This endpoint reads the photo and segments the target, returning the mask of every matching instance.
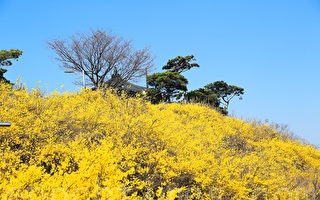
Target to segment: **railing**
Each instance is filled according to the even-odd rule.
[[[11,125],[11,123],[9,122],[0,122],[0,127],[10,127]]]

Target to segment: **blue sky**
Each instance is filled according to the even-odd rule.
[[[189,90],[196,89],[214,81],[223,80],[230,84],[236,85],[245,88],[245,94],[242,101],[234,100],[230,106],[230,112],[238,117],[263,120],[268,119],[279,124],[288,124],[292,131],[297,135],[316,145],[320,145],[320,115],[320,0],[228,0],[224,1],[212,0],[199,0],[195,1],[187,0],[138,0],[134,1],[98,0],[85,1],[81,0],[56,0],[52,1],[34,0],[0,0],[0,20],[1,24],[0,41],[0,49],[18,48],[24,51],[23,56],[9,68],[6,77],[12,81],[16,80],[20,75],[28,87],[35,87],[40,80],[41,87],[52,91],[63,85],[63,90],[75,91],[80,87],[73,85],[74,75],[65,73],[58,67],[59,63],[55,62],[53,52],[48,49],[46,41],[56,38],[66,38],[78,32],[87,32],[99,28],[112,31],[116,34],[125,38],[133,40],[133,45],[138,49],[149,45],[156,58],[155,63],[156,73],[171,58],[193,54],[201,67],[197,69],[193,69],[185,74],[189,81]]]

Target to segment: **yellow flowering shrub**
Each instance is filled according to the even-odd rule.
[[[64,93],[54,92],[46,96],[37,88],[29,92],[25,89],[11,89],[10,85],[0,84],[0,121],[11,122],[12,127],[0,127],[0,199],[158,199],[316,199],[320,199],[320,152],[315,148],[287,138],[266,125],[259,126],[236,119],[224,116],[205,106],[193,104],[182,105],[177,103],[152,105],[141,97],[129,98],[125,94],[117,95],[112,90],[102,91],[83,90],[78,93]]]

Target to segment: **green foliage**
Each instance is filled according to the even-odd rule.
[[[187,102],[192,102],[197,103],[206,104],[213,107],[221,113],[225,115],[228,113],[224,108],[220,107],[220,101],[218,97],[212,90],[205,88],[198,88],[200,89],[193,90],[189,92],[185,95],[185,100],[187,100]]]
[[[226,82],[222,81],[217,81],[209,84],[204,87],[205,88],[200,88],[196,90],[191,91],[186,94],[185,98],[188,102],[192,102],[208,104],[214,107],[223,114],[227,115],[228,111],[227,110],[230,102],[233,97],[238,96],[241,100],[241,95],[245,94],[244,93],[244,89],[237,86],[232,85],[228,85]],[[222,104],[224,107],[219,106]]]
[[[6,83],[10,83],[10,81],[5,78],[4,77],[4,73],[8,72],[6,71],[8,70],[0,68],[0,84],[2,82]]]
[[[165,71],[167,72],[153,74],[147,77],[147,84],[151,87],[148,91],[148,95],[153,103],[159,103],[160,101],[171,102],[171,99],[175,97],[181,92],[185,92],[187,91],[187,87],[188,81],[185,77],[178,73],[179,72]]]
[[[198,88],[200,89],[189,91],[186,95],[186,100],[189,102],[201,103],[208,104],[212,106],[217,107],[219,106],[220,102],[218,98],[211,90],[204,88]]]
[[[151,88],[149,89],[148,90],[147,95],[152,104],[157,104],[161,102],[161,100],[162,102],[164,98],[160,90],[159,89]]]
[[[228,85],[226,82],[222,81],[216,81],[216,82],[206,85],[205,88],[210,90],[215,94],[216,94],[219,99],[222,100],[221,103],[225,105],[225,110],[227,110],[230,102],[233,97],[238,96],[241,101],[242,97],[240,96],[244,94],[244,89],[240,87],[232,85]]]
[[[169,70],[169,71],[181,73],[191,69],[191,68],[196,67],[201,67],[196,63],[190,63],[191,61],[195,61],[194,56],[192,55],[188,56],[183,57],[179,56],[173,59],[170,59],[165,66],[163,66],[162,70]]]
[[[1,50],[0,53],[0,66],[11,66],[12,64],[12,60],[15,60],[19,58],[19,56],[21,56],[23,52],[17,49],[10,49],[9,51],[5,50]],[[0,82],[10,83],[10,81],[5,78],[4,77],[4,73],[8,72],[7,71],[6,69],[0,68]]]
[[[240,96],[244,94],[244,89],[238,86],[230,85],[223,81],[217,81],[209,84],[202,88],[195,90],[186,93],[187,89],[186,84],[187,86],[188,80],[180,74],[194,67],[201,67],[196,63],[190,63],[196,60],[193,55],[183,57],[179,56],[175,58],[168,61],[167,64],[162,67],[162,69],[167,71],[163,73],[157,73],[147,77],[147,84],[152,87],[148,90],[148,95],[152,103],[156,104],[162,101],[167,102],[171,102],[172,97],[175,97],[177,100],[184,96],[184,100],[188,102],[202,103],[214,107],[223,114],[228,114],[227,110],[230,102],[236,95],[241,99],[243,98]]]
[[[179,73],[185,72],[193,67],[199,67],[198,63],[189,63],[195,61],[194,56],[190,55],[185,57],[179,56],[175,58],[168,61],[167,64],[161,68],[168,71],[161,73],[156,73],[147,77],[147,83],[150,87],[147,94],[152,103],[156,104],[162,101],[166,102],[170,102],[174,98],[177,100],[181,98],[186,93],[187,89],[188,80],[183,76]]]

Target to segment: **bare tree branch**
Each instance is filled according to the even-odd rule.
[[[102,30],[93,30],[87,34],[82,33],[74,35],[70,38],[69,42],[62,40],[56,39],[48,42],[49,48],[53,50],[57,55],[56,59],[60,62],[62,68],[79,72],[83,71],[88,80],[92,83],[92,85],[98,88],[104,85],[115,87],[117,87],[128,81],[135,81],[144,76],[146,72],[152,69],[154,59],[148,47],[140,50],[136,50],[132,47],[131,42],[115,35],[110,32],[108,33]]]

